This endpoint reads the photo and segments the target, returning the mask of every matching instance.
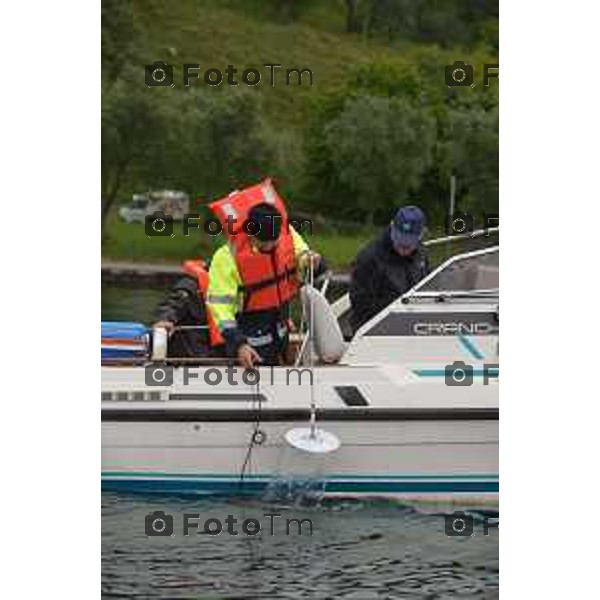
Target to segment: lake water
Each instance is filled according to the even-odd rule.
[[[102,290],[101,309],[101,316],[103,321],[135,321],[150,324],[155,318],[154,312],[158,304],[164,296],[165,292],[161,290],[145,288],[139,288],[119,287],[113,286],[109,287],[103,286]]]
[[[231,599],[310,598],[320,599],[333,598],[362,600],[396,598],[498,598],[498,531],[492,528],[485,537],[477,520],[474,537],[446,537],[444,529],[444,516],[423,514],[392,503],[338,501],[322,506],[302,509],[263,502],[141,497],[104,493],[102,500],[102,585],[104,598],[226,598]],[[145,533],[145,516],[159,509],[174,518],[174,537],[148,537]],[[217,519],[224,525],[220,535],[197,534],[193,529],[188,537],[182,534],[183,515],[187,513],[198,513],[201,530],[207,519]],[[245,518],[261,522],[261,531],[255,536],[245,535],[240,526]],[[305,520],[299,536],[297,526],[292,524],[286,532],[286,519],[312,520],[312,536]],[[229,515],[238,520],[232,526],[237,536],[228,534],[225,522]]]
[[[498,529],[492,528],[483,536],[483,520],[475,514],[474,537],[447,537],[444,514],[404,507],[392,502],[368,501],[337,501],[304,506],[276,503],[267,500],[197,499],[106,493],[102,493],[102,598],[183,598],[247,600],[256,599],[391,599],[498,598]],[[150,323],[155,305],[163,294],[155,290],[108,288],[103,290],[102,320],[135,320]],[[159,510],[173,517],[173,536],[146,536],[146,515]],[[224,525],[220,535],[198,534],[192,529],[189,536],[183,536],[183,513],[197,513],[201,531],[206,520],[217,519]],[[286,533],[286,519],[311,519],[312,536],[304,523],[301,536],[293,522]],[[242,524],[245,519],[257,519],[261,531],[255,536],[244,533]],[[237,536],[226,533],[228,515],[236,519]],[[269,517],[265,514],[278,514],[282,517]]]

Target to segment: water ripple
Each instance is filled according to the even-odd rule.
[[[389,503],[343,502],[303,506],[268,501],[184,500],[173,498],[153,498],[111,494],[102,494],[102,594],[104,598],[161,598],[260,599],[335,598],[352,600],[387,599],[498,598],[498,530],[491,530],[488,537],[479,532],[472,538],[448,538],[444,533],[444,518],[438,514],[425,514]],[[201,513],[201,520],[217,518],[224,523],[229,514],[237,519],[238,536],[228,535],[225,530],[219,536],[199,535],[182,536],[183,512]],[[174,516],[174,537],[147,537],[144,530],[145,516],[156,509]],[[313,535],[285,534],[285,518],[313,520]],[[241,533],[241,522],[254,517],[261,522],[261,532],[254,538]],[[264,513],[278,512],[282,517],[274,520],[274,535],[270,535],[270,522]]]

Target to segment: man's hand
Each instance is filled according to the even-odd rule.
[[[321,263],[322,257],[317,253],[312,252],[311,255],[312,263],[314,272],[317,272]],[[310,261],[309,264],[310,266]]]
[[[242,344],[239,348],[237,352],[237,357],[240,363],[245,369],[249,369],[253,368],[255,363],[262,362],[260,355],[248,344]]]
[[[304,272],[304,277],[308,278],[310,271],[310,265],[312,260],[313,270],[315,272],[317,271],[321,261],[321,256],[317,253],[310,251],[303,255],[300,260],[300,269],[303,274]]]
[[[157,321],[157,322],[153,324],[153,329],[158,328],[162,328],[166,330],[169,336],[171,334],[175,326],[174,322],[163,320],[161,321]]]

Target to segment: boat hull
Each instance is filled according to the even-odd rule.
[[[319,426],[336,435],[341,443],[340,448],[328,454],[316,455],[298,450],[285,443],[285,433],[294,427],[306,427],[306,420],[282,420],[224,421],[194,419],[192,415],[170,415],[170,420],[160,421],[155,414],[150,420],[120,420],[124,413],[103,416],[103,490],[151,493],[236,495],[272,494],[278,496],[288,496],[300,493],[316,493],[320,496],[385,497],[418,502],[457,502],[461,504],[496,504],[498,496],[498,421],[491,415],[457,415],[457,419],[436,420],[434,414],[392,419],[321,420]]]

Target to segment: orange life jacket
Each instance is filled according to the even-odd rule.
[[[197,280],[200,295],[205,305],[205,310],[209,331],[210,345],[214,347],[225,343],[217,325],[213,317],[206,304],[209,282],[209,273],[206,268],[206,264],[202,259],[196,260],[187,260],[181,265],[184,272]]]
[[[293,238],[289,228],[287,212],[270,179],[243,190],[233,192],[226,197],[209,205],[222,224],[225,231],[231,242],[244,294],[244,313],[278,308],[291,300],[297,293],[299,286]],[[244,230],[244,224],[249,218],[249,212],[255,206],[266,202],[273,204],[282,217],[278,244],[271,253],[259,253],[251,244],[251,237]],[[228,220],[229,215],[236,221]]]

